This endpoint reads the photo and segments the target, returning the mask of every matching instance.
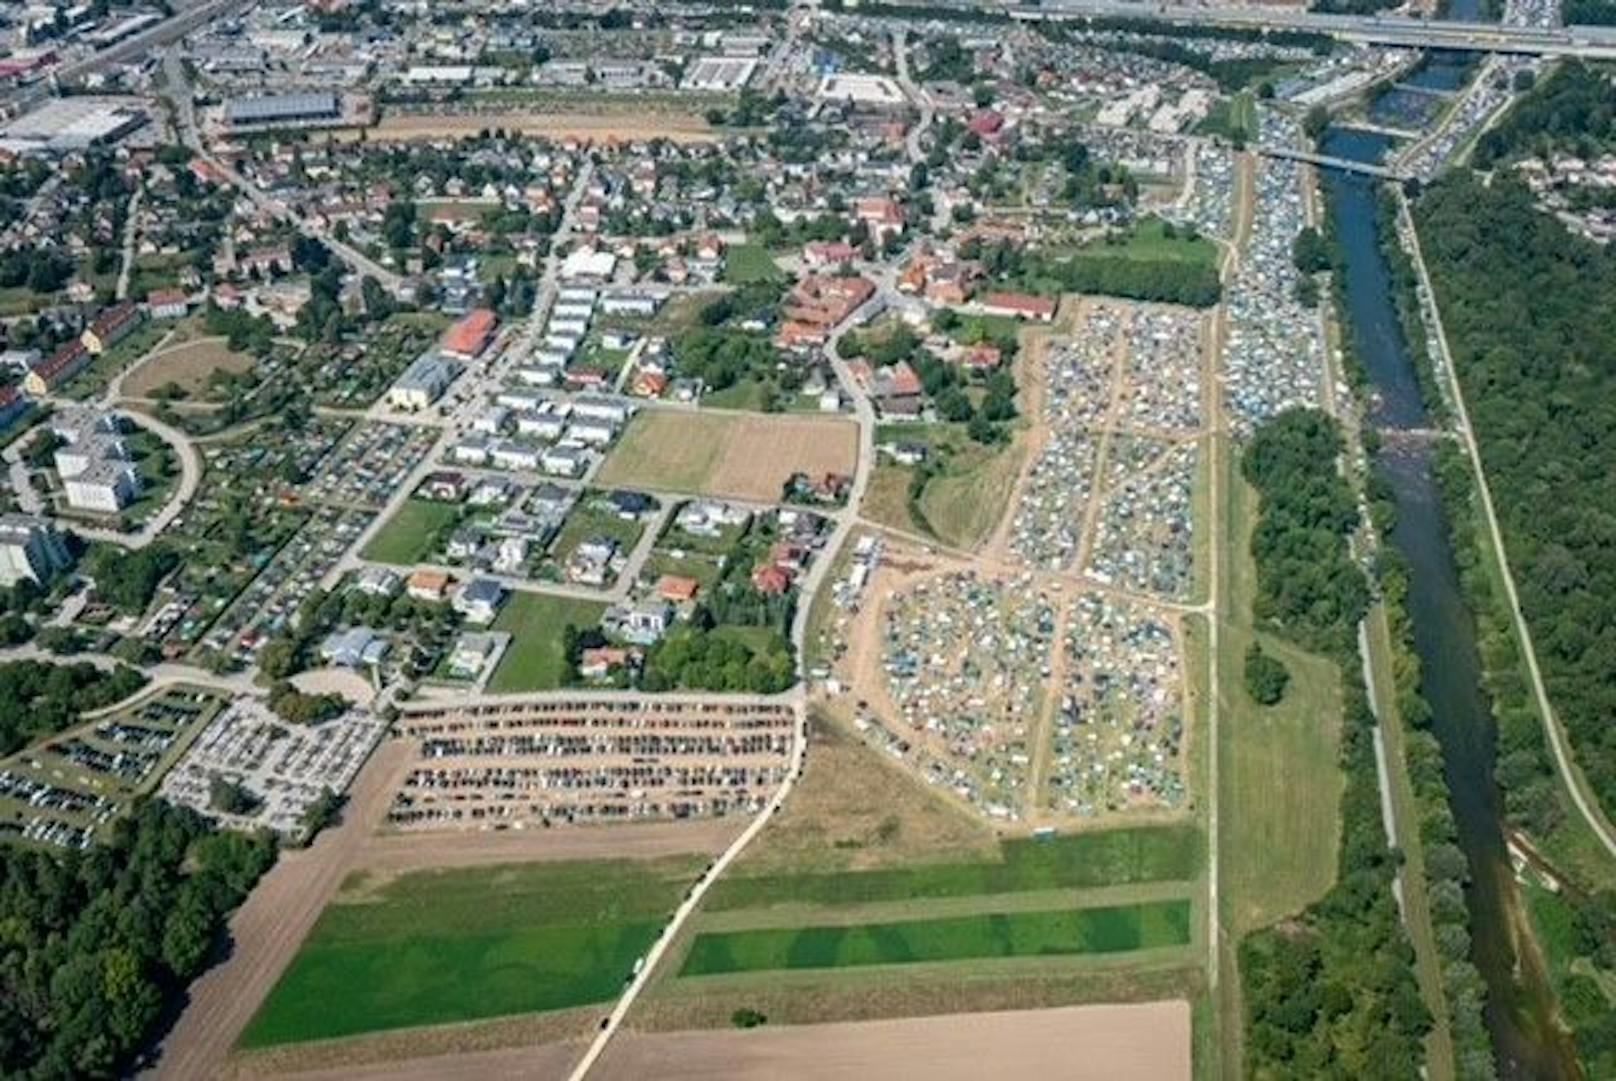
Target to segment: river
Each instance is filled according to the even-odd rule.
[[[1441,745],[1450,802],[1472,878],[1466,892],[1472,935],[1471,955],[1488,989],[1486,1019],[1502,1079],[1576,1078],[1579,1074],[1573,1050],[1553,1022],[1554,1000],[1534,947],[1518,957],[1514,944],[1524,912],[1505,846],[1502,800],[1494,779],[1496,731],[1481,679],[1473,618],[1462,595],[1433,474],[1431,442],[1419,431],[1430,427],[1392,294],[1388,267],[1376,241],[1374,181],[1356,174],[1325,170],[1332,225],[1343,246],[1346,317],[1353,324],[1375,396],[1370,419],[1385,437],[1374,467],[1390,482],[1398,512],[1390,541],[1409,563],[1409,604],[1416,649],[1422,663],[1421,692],[1433,713],[1432,730]],[[1325,154],[1353,160],[1377,161],[1388,144],[1384,136],[1337,127],[1327,132],[1321,145]]]

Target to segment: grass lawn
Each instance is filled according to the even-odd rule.
[[[367,560],[399,565],[410,565],[424,560],[433,553],[443,535],[460,517],[460,508],[456,504],[413,498],[407,500],[371,539],[361,554]]]
[[[695,938],[680,975],[684,976],[777,969],[828,968],[1001,957],[1020,957],[1119,952],[1187,944],[1190,940],[1190,903],[1186,899],[1151,903],[1083,909],[979,914],[946,918],[848,926],[826,926],[701,933]]]
[[[672,857],[653,861],[552,862],[411,873],[373,888],[356,875],[327,909],[241,1037],[241,1046],[250,1048],[555,1009],[605,1001],[617,992],[705,861],[694,857]]]
[[[490,629],[511,633],[512,641],[486,685],[489,693],[514,693],[552,689],[562,686],[567,675],[563,633],[567,625],[583,628],[597,625],[607,605],[600,602],[529,592],[514,592],[502,607]]]
[[[730,246],[725,253],[724,280],[731,283],[738,284],[781,279],[783,275],[774,262],[769,251],[764,245],[755,243],[744,243]]]
[[[832,906],[931,897],[950,897],[1103,886],[1193,878],[1198,871],[1203,849],[1199,832],[1189,824],[1086,832],[1039,839],[1017,838],[999,841],[999,859],[957,860],[843,872],[746,874],[742,870],[720,880],[709,894],[706,910],[721,911],[790,903]]]
[[[706,407],[759,412],[763,411],[765,387],[763,383],[755,379],[747,378],[738,381],[730,386],[702,397],[702,404]]]
[[[1221,257],[1216,245],[1204,238],[1186,239],[1178,229],[1173,237],[1166,236],[1168,225],[1159,219],[1151,218],[1138,224],[1123,243],[1115,245],[1091,245],[1080,250],[1086,255],[1154,261],[1178,261],[1217,266]]]
[[[1250,699],[1243,684],[1244,656],[1254,634],[1249,621],[1256,580],[1247,542],[1255,513],[1256,494],[1239,475],[1231,453],[1224,483],[1227,565],[1225,572],[1228,605],[1220,631],[1220,694],[1224,709],[1220,725],[1221,891],[1224,920],[1236,935],[1273,924],[1322,896],[1335,881],[1339,840],[1339,804],[1343,783],[1337,760],[1342,708],[1340,674],[1334,665],[1281,639],[1261,635],[1262,647],[1290,670],[1287,695],[1274,707],[1261,707]]]
[[[645,524],[642,520],[622,518],[615,510],[590,505],[590,498],[600,493],[586,493],[567,517],[553,543],[551,553],[556,561],[564,564],[578,546],[593,537],[604,536],[616,541],[620,549],[626,553],[638,542],[645,529]]]
[[[985,541],[1004,517],[1024,451],[1019,435],[1006,445],[982,445],[967,437],[964,425],[943,423],[881,424],[876,437],[877,444],[895,441],[926,443],[943,464],[939,472],[926,483],[917,502],[921,518],[917,520],[907,495],[913,469],[882,461],[873,472],[862,512],[872,519],[905,530],[928,534],[951,546],[968,549]]]

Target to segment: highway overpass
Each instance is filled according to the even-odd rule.
[[[1259,7],[1196,6],[1177,3],[1136,3],[1123,0],[1046,0],[1040,5],[978,5],[1004,10],[1013,18],[1029,21],[1049,20],[1072,21],[1094,18],[1133,18],[1192,25],[1316,33],[1346,42],[1397,47],[1447,49],[1543,56],[1575,56],[1593,59],[1616,59],[1616,27],[1578,26],[1549,28],[1504,26],[1496,23],[1470,23],[1386,15],[1353,16]]]

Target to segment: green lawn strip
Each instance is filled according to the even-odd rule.
[[[727,387],[713,392],[703,397],[702,404],[704,407],[758,412],[763,412],[765,387],[762,382],[751,378],[744,378]]]
[[[280,980],[241,1036],[241,1046],[249,1048],[569,1007],[610,999],[648,948],[703,862],[697,857],[675,857],[650,861],[599,861],[513,865],[407,874],[370,892],[355,882],[326,909]]]
[[[1204,852],[1200,832],[1190,825],[1087,832],[1044,839],[1017,838],[1000,842],[1000,861],[945,862],[879,870],[724,877],[715,884],[704,906],[709,911],[762,907],[773,904],[806,903],[826,905],[1017,892],[1046,889],[1095,887],[1140,882],[1189,879],[1195,875]]]
[[[699,934],[693,942],[681,974],[691,975],[791,968],[825,968],[990,958],[1120,952],[1189,944],[1191,902],[1178,900],[1123,906],[1031,912],[999,913],[862,925],[767,929]]]
[[[531,592],[519,591],[512,594],[503,605],[492,626],[493,630],[511,633],[512,640],[488,682],[487,690],[492,693],[510,693],[554,689],[564,684],[568,673],[564,645],[564,630],[567,625],[583,628],[597,625],[606,607],[602,602]]]
[[[696,917],[694,930],[701,933],[817,926],[846,926],[1000,913],[1035,912],[1079,908],[1091,908],[1192,899],[1199,885],[1193,881],[1164,881],[1095,888],[1034,890],[1007,893],[913,898],[829,906],[810,903],[772,905],[764,908],[702,912]]]
[[[460,519],[461,509],[455,504],[412,498],[405,502],[370,540],[363,549],[362,557],[367,560],[398,565],[409,565],[426,560],[434,553],[444,532]]]

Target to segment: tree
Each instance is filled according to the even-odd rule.
[[[1328,109],[1321,105],[1314,105],[1307,113],[1304,118],[1303,125],[1304,132],[1310,140],[1316,142],[1328,127],[1331,119]]]
[[[1289,673],[1283,662],[1264,651],[1259,642],[1254,639],[1246,652],[1244,667],[1244,681],[1246,689],[1251,698],[1260,705],[1271,706],[1282,700],[1289,683]]]

